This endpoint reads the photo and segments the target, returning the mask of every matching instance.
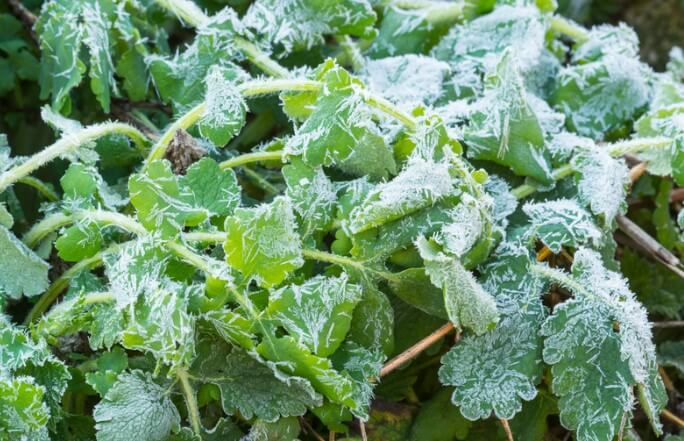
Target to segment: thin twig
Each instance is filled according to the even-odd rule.
[[[659,366],[658,369],[660,375],[663,381],[663,383],[667,391],[671,393],[677,393],[676,389],[675,388],[671,379],[662,366]]]
[[[640,162],[629,170],[629,176],[632,183],[636,182],[642,175],[646,172],[647,166],[645,162]]]
[[[643,249],[653,257],[661,262],[678,275],[684,278],[684,272],[681,268],[681,263],[679,259],[656,240],[647,233],[639,226],[624,215],[618,215],[616,219],[619,227],[626,235],[637,243]]]
[[[426,349],[453,330],[455,326],[449,322],[408,349],[387,362],[383,367],[380,373],[380,377],[385,376],[397,368],[416,357]]]
[[[37,20],[36,16],[22,4],[20,0],[8,0],[8,4],[13,14],[20,20],[31,36],[32,39],[38,44],[39,41],[33,29],[34,24]]]
[[[653,328],[669,328],[684,327],[684,320],[679,320],[681,321],[667,321],[653,322],[652,325]]]
[[[664,418],[677,425],[681,428],[684,428],[684,420],[683,420],[679,417],[668,410],[664,409],[661,413],[661,414]]]
[[[551,250],[546,246],[544,246],[544,247],[540,249],[536,256],[536,261],[540,262],[544,261],[549,258],[552,254]]]
[[[363,441],[368,441],[366,431],[365,425],[363,421],[359,420],[359,423],[361,435]]]
[[[676,188],[671,192],[670,197],[670,203],[679,202],[683,200],[684,200],[684,188]]]
[[[507,438],[508,441],[514,441],[514,438],[507,419],[501,418],[499,420],[506,434]]]
[[[329,434],[329,441],[336,441],[336,432],[334,431],[330,431]]]
[[[305,431],[314,437],[318,441],[325,441],[325,439],[319,434],[318,434],[315,430],[308,422],[304,417],[299,417],[300,424],[304,427]]]

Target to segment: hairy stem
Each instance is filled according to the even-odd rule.
[[[164,157],[169,144],[175,136],[177,131],[183,129],[187,129],[200,119],[205,110],[205,103],[202,102],[183,115],[172,124],[166,130],[153,146],[145,161],[145,168],[153,161]]]
[[[358,72],[362,71],[365,65],[365,60],[359,48],[349,35],[339,35],[334,37],[338,44],[346,55],[352,68],[354,72]]]
[[[222,169],[226,169],[235,167],[255,162],[274,161],[283,161],[284,157],[284,154],[282,150],[276,151],[264,151],[248,153],[234,157],[220,163],[219,166]]]
[[[550,27],[553,32],[567,36],[579,43],[585,42],[589,37],[589,31],[580,25],[560,16],[555,16],[551,18]]]
[[[160,6],[174,14],[183,22],[192,27],[199,27],[205,24],[210,19],[195,3],[190,0],[156,0]]]
[[[201,436],[201,423],[199,410],[194,389],[190,383],[189,376],[186,370],[182,369],[176,369],[176,377],[179,379],[188,410],[188,414],[193,431],[197,436]]]
[[[46,199],[49,201],[54,202],[58,201],[60,197],[52,188],[42,181],[38,179],[31,176],[24,176],[16,182],[29,186],[33,188]]]
[[[672,144],[672,139],[665,137],[655,137],[651,138],[638,138],[619,142],[607,145],[606,147],[610,155],[614,157],[618,157],[627,154],[633,154],[642,152],[648,150],[670,147]]]
[[[536,192],[540,185],[531,183],[527,183],[519,186],[515,188],[511,191],[515,198],[519,200],[524,198]],[[553,171],[552,176],[557,181],[563,179],[568,176],[572,174],[574,171],[571,165],[567,164]]]
[[[127,124],[111,122],[112,123],[95,124],[71,134],[65,135],[52,145],[30,157],[25,161],[11,168],[0,175],[0,193],[21,179],[47,163],[60,156],[76,150],[83,145],[107,135],[115,134],[119,134],[127,136],[132,139],[139,149],[144,150],[146,142],[145,136],[138,130]]]
[[[143,226],[130,217],[116,212],[101,210],[82,210],[69,215],[64,214],[59,212],[48,216],[33,226],[23,237],[23,241],[28,247],[32,248],[38,245],[41,240],[51,233],[56,231],[62,227],[76,222],[82,220],[88,220],[108,225],[114,225],[134,234],[139,235],[144,234],[146,231]]]
[[[303,249],[302,252],[304,258],[311,260],[315,260],[342,266],[350,267],[366,273],[371,273],[388,281],[399,281],[395,274],[387,271],[378,270],[365,266],[363,262],[358,261],[351,258],[313,249]]]
[[[576,281],[566,273],[560,270],[553,268],[548,267],[550,266],[539,264],[533,264],[528,267],[530,271],[576,293],[580,293],[588,297],[594,297],[584,286]]]

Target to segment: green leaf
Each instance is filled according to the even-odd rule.
[[[603,234],[593,222],[591,215],[573,200],[567,199],[558,199],[558,200],[534,203],[527,203],[522,209],[530,219],[530,234],[539,238],[554,254],[558,254],[564,246],[575,248],[587,244],[598,245]]]
[[[187,287],[185,292],[179,292],[181,287],[172,285],[167,287],[162,287],[152,291],[146,291],[145,296],[138,299],[128,325],[122,335],[122,345],[128,349],[150,352],[159,362],[175,367],[186,367],[190,365],[195,356],[195,337],[194,332],[195,318],[188,313]]]
[[[509,423],[515,439],[534,441],[543,441],[549,430],[549,425],[547,420],[548,416],[556,414],[558,411],[555,399],[547,392],[540,390],[536,397],[533,401],[523,402],[522,411],[515,416]]]
[[[78,162],[75,162],[70,164],[64,175],[60,179],[60,183],[65,195],[73,197],[81,197],[86,198],[95,194],[98,190],[99,185],[97,172],[95,168]]]
[[[208,217],[230,215],[240,203],[241,197],[240,191],[235,174],[232,170],[221,170],[215,160],[208,158],[203,158],[190,166],[185,175],[179,178],[180,198],[191,207],[200,210],[206,210]]]
[[[348,224],[348,228],[352,233],[356,234],[401,218],[422,209],[431,207],[441,199],[454,193],[454,184],[447,164],[430,162],[420,159],[415,159],[408,163],[405,169],[392,180],[378,185],[370,191],[363,202],[352,210]]]
[[[410,268],[395,274],[394,278],[387,283],[392,293],[406,303],[424,312],[433,316],[448,319],[449,317],[445,308],[445,302],[444,295],[441,289],[432,284],[430,277],[426,272],[425,268]]]
[[[552,367],[554,393],[560,397],[559,404],[561,423],[566,427],[576,431],[578,440],[582,441],[610,439],[616,435],[625,415],[631,412],[635,386],[639,385],[642,405],[650,415],[658,415],[664,389],[660,379],[652,380],[655,367],[655,351],[645,308],[637,302],[620,275],[606,269],[597,253],[586,249],[580,249],[575,253],[571,277],[556,270],[545,269],[544,274],[552,275],[554,280],[560,281],[575,294],[573,298],[555,307],[553,315],[549,317],[542,327],[541,333],[544,337],[543,360]],[[660,422],[652,418],[652,424],[656,433],[661,431]]]
[[[589,31],[587,37],[582,43],[575,46],[572,56],[572,61],[577,64],[583,64],[599,60],[606,55],[615,54],[622,55],[628,58],[635,59],[639,57],[639,41],[636,32],[630,27],[624,23],[620,23],[618,26],[608,25],[600,25],[592,27]]]
[[[277,47],[276,53],[280,56],[288,54],[294,51],[304,50],[323,43],[325,34],[346,34],[360,37],[373,35],[373,26],[377,17],[370,4],[367,0],[343,0],[333,3],[317,0],[258,0],[252,3],[243,20],[246,26],[254,31],[258,38],[267,43]]]
[[[666,341],[659,345],[657,353],[658,362],[661,366],[672,367],[676,369],[680,377],[684,376],[684,342],[680,341]]]
[[[93,372],[89,372],[85,374],[86,383],[90,385],[101,397],[105,397],[107,393],[117,381],[118,377],[128,366],[128,356],[121,348],[116,347],[110,352],[104,353],[98,357],[96,361],[97,371]]]
[[[0,226],[0,272],[0,293],[16,300],[23,295],[28,296],[35,296],[42,293],[48,286],[48,271],[49,265],[19,240],[5,226]]]
[[[522,401],[530,401],[537,395],[536,384],[540,381],[543,370],[541,359],[542,342],[538,332],[546,314],[545,308],[538,299],[527,302],[515,299],[499,300],[498,306],[502,317],[493,331],[480,335],[465,335],[442,359],[439,377],[442,384],[456,386],[451,399],[459,408],[464,417],[471,420],[490,418],[492,412],[499,418],[512,419],[522,408]]]
[[[349,283],[347,275],[344,274],[337,278],[321,276],[316,276],[308,280],[301,285],[290,285],[270,292],[269,299],[269,305],[266,311],[267,316],[286,329],[293,338],[300,344],[305,346],[313,353],[322,357],[328,356],[335,352],[344,339],[350,329],[353,311],[357,303],[361,300],[362,294],[360,286]]]
[[[240,92],[233,81],[234,73],[229,70],[225,71],[219,67],[213,65],[209,70],[206,77],[205,109],[197,124],[201,135],[211,141],[215,146],[222,147],[227,144],[229,140],[239,132],[245,123],[247,106]]]
[[[165,160],[157,160],[150,163],[143,172],[131,175],[128,184],[131,202],[136,209],[138,219],[145,228],[152,232],[157,232],[164,238],[171,238],[176,236],[186,222],[200,220],[205,216],[203,212],[183,202],[181,191],[177,177],[172,172],[170,163]]]
[[[596,215],[601,217],[605,226],[611,225],[616,216],[622,212],[625,207],[626,189],[630,181],[627,168],[623,160],[613,158],[603,149],[582,150],[574,156],[571,162],[574,170],[579,202],[590,209]]]
[[[645,110],[649,102],[650,92],[648,81],[653,74],[647,67],[635,59],[623,55],[609,54],[594,62],[563,68],[557,80],[557,85],[550,102],[566,116],[566,126],[581,135],[597,140],[602,140],[625,126]]]
[[[411,429],[410,440],[415,441],[429,440],[434,441],[449,441],[465,439],[468,435],[472,423],[464,417],[458,409],[451,404],[450,399],[453,392],[450,388],[442,388],[429,400],[423,403],[413,422]]]
[[[434,286],[442,289],[444,297],[444,304],[449,318],[457,329],[467,328],[479,335],[491,330],[498,321],[498,314],[496,305],[491,295],[484,290],[471,273],[467,271],[457,259],[446,255],[434,244],[423,238],[418,238],[417,246],[425,265],[425,270]]]
[[[179,431],[180,419],[178,411],[170,399],[165,388],[155,383],[150,374],[136,370],[129,373],[120,374],[116,383],[111,387],[102,401],[96,405],[93,414],[96,422],[97,436],[97,441],[121,441],[133,439],[144,441],[165,441],[172,431]]]
[[[103,240],[100,227],[97,223],[84,221],[67,228],[55,243],[55,247],[58,251],[59,256],[64,260],[68,262],[76,262],[90,257],[97,253],[102,248]]]
[[[436,26],[430,20],[427,9],[403,9],[390,3],[383,11],[382,21],[378,30],[378,34],[368,52],[371,57],[379,59],[396,55],[425,53],[430,47],[434,45],[447,29],[448,23],[440,24]]]
[[[364,347],[376,350],[379,350],[388,355],[392,353],[394,346],[394,313],[389,300],[385,294],[369,283],[363,286],[361,299],[354,310],[347,340],[354,342]]]
[[[268,360],[274,362],[285,373],[308,379],[315,388],[332,402],[349,407],[354,412],[361,409],[366,403],[359,402],[355,394],[354,380],[345,372],[334,370],[330,359],[318,357],[310,353],[306,347],[297,343],[295,339],[289,336],[282,337],[271,337],[261,343],[257,347],[257,352]]]
[[[372,171],[374,177],[384,177],[395,168],[394,159],[388,146],[372,119],[372,113],[365,103],[361,94],[355,92],[355,87],[361,87],[358,80],[354,79],[348,72],[330,61],[320,67],[320,80],[327,84],[315,101],[313,112],[288,140],[285,146],[285,152],[290,156],[301,155],[303,160],[311,166],[328,165],[338,165],[355,174],[362,175]],[[379,163],[371,161],[364,161],[365,156],[358,156],[357,144],[363,144],[362,152],[379,159]]]
[[[261,287],[270,287],[279,284],[287,277],[288,273],[302,266],[304,262],[301,253],[301,241],[296,231],[295,221],[290,200],[285,197],[278,197],[271,203],[248,209],[238,208],[232,216],[226,218],[225,225],[227,236],[224,246],[227,261],[230,266],[242,272],[245,277],[255,279]]]
[[[337,201],[337,196],[333,184],[320,167],[314,168],[309,166],[297,158],[292,158],[292,162],[282,168],[282,173],[287,185],[286,194],[292,202],[293,207],[300,220],[302,237],[307,237],[316,231],[325,230],[329,228],[334,219],[334,212]]]
[[[255,417],[272,423],[282,417],[304,415],[309,407],[321,405],[321,397],[314,390],[310,383],[304,378],[289,376],[256,360],[251,356],[239,349],[232,349],[226,344],[219,344],[209,339],[199,342],[198,352],[199,358],[190,372],[204,383],[214,384],[220,388],[223,411],[230,415],[238,412],[245,418],[250,419]]]
[[[82,11],[84,26],[84,37],[83,42],[90,52],[89,66],[90,86],[105,113],[109,112],[111,99],[110,87],[115,94],[119,93],[114,79],[114,67],[111,54],[112,44],[109,40],[108,28],[110,24],[106,15],[98,1],[87,2]]]
[[[255,422],[250,431],[241,441],[297,441],[301,430],[300,422],[295,418],[289,418],[282,418],[275,422],[269,422],[258,420]]]
[[[42,386],[35,384],[30,377],[10,379],[0,379],[0,416],[0,436],[7,440],[32,439],[47,440],[47,434],[43,432],[50,416],[49,410],[43,401],[45,390]]]
[[[491,161],[509,167],[518,175],[531,177],[540,182],[548,184],[554,182],[551,173],[550,155],[545,145],[544,132],[534,108],[530,105],[518,67],[519,62],[511,50],[506,50],[493,71],[487,76],[484,96],[473,105],[473,110],[470,115],[470,121],[465,131],[464,138],[468,146],[468,157]]]

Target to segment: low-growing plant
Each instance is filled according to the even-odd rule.
[[[39,46],[42,119],[59,133],[59,140],[30,157],[12,156],[5,139],[0,153],[0,294],[0,440],[288,440],[355,433],[383,440],[551,439],[547,419],[552,414],[578,441],[604,441],[634,436],[632,416],[644,415],[656,436],[663,433],[660,415],[667,403],[647,312],[620,271],[613,234],[624,215],[630,179],[625,154],[652,173],[684,185],[684,88],[676,50],[668,72],[656,73],[638,60],[638,38],[626,25],[585,28],[554,14],[554,1],[371,1],[255,0],[240,15],[228,6],[210,16],[190,0],[47,0],[34,27]],[[394,433],[373,431],[373,397],[424,404],[419,414]],[[46,198],[40,219],[18,238],[16,183],[32,185]],[[68,160],[57,190],[30,175],[58,158]],[[173,17],[196,32],[189,43],[172,53],[167,34]],[[123,113],[129,122],[103,120]]]

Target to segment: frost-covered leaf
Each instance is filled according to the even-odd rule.
[[[104,259],[105,273],[109,280],[110,290],[114,294],[117,306],[122,309],[135,302],[143,293],[156,291],[162,287],[163,277],[169,258],[151,239],[137,239],[122,246],[117,252],[106,255]]]
[[[197,124],[201,135],[207,138],[216,146],[223,147],[235,135],[241,130],[245,123],[247,106],[233,81],[234,74],[231,70],[226,72],[217,66],[212,66],[206,76],[205,109]]]
[[[394,347],[394,312],[388,298],[384,293],[373,286],[366,284],[362,290],[362,297],[359,303],[355,306],[347,340],[354,342],[364,347],[372,349],[378,349],[387,354],[391,354]]]
[[[195,356],[195,318],[188,313],[188,292],[179,292],[183,287],[170,284],[167,287],[145,292],[145,296],[140,298],[134,306],[128,325],[122,335],[122,344],[127,348],[151,353],[159,362],[175,367],[188,367]]]
[[[116,347],[110,352],[106,352],[99,356],[96,361],[97,370],[93,372],[89,372],[85,374],[86,383],[90,385],[101,397],[105,397],[107,393],[116,382],[118,377],[128,366],[128,356],[121,348]]]
[[[453,184],[448,165],[444,163],[436,163],[419,159],[415,159],[409,163],[403,171],[392,180],[378,185],[369,192],[362,204],[358,206],[351,212],[348,227],[352,233],[358,233],[396,220],[417,211],[431,206],[441,199],[454,192]]]
[[[342,371],[349,375],[352,380],[354,398],[357,404],[353,412],[358,417],[367,421],[371,402],[373,398],[374,379],[378,378],[384,361],[385,357],[380,351],[367,349],[355,343],[347,341],[331,357],[333,364],[338,371]]]
[[[339,277],[316,276],[308,280],[301,285],[290,285],[270,292],[269,299],[269,305],[266,311],[269,317],[285,328],[293,338],[306,347],[313,353],[322,357],[329,356],[337,349],[344,339],[350,328],[354,307],[362,298],[361,286],[349,283],[347,275],[343,274]]]
[[[451,222],[443,226],[439,232],[433,236],[433,240],[443,247],[444,251],[454,256],[461,257],[471,250],[480,238],[482,236],[487,220],[483,218],[482,209],[476,199],[468,194],[463,194],[460,203],[450,210],[451,218]]]
[[[90,87],[105,112],[109,112],[112,92],[119,93],[114,79],[114,66],[111,53],[114,44],[110,40],[108,29],[110,25],[107,15],[98,1],[88,2],[83,9],[84,37],[83,42],[90,52],[89,65]]]
[[[655,350],[645,308],[637,301],[620,274],[605,269],[597,252],[581,249],[575,253],[571,277],[555,269],[538,266],[538,273],[564,285],[575,294],[574,298],[554,307],[554,314],[543,324],[541,333],[545,338],[543,357],[546,363],[552,365],[553,390],[560,398],[559,405],[562,425],[576,431],[578,441],[610,439],[616,435],[626,414],[631,412],[635,386],[639,387],[642,406],[656,418],[663,403],[664,388],[659,378],[654,380]],[[658,419],[652,419],[654,430],[661,431]]]
[[[185,175],[179,178],[180,199],[195,209],[206,210],[208,216],[223,216],[232,214],[235,208],[240,204],[241,196],[235,173],[231,170],[221,170],[216,162],[209,158],[204,158],[189,167]]]
[[[625,208],[626,188],[630,181],[627,168],[622,160],[613,158],[604,150],[597,148],[581,151],[573,157],[571,164],[576,171],[575,178],[580,203],[588,208],[596,215],[602,217],[605,225],[610,225],[616,217]]]
[[[11,298],[18,299],[23,295],[28,296],[35,296],[42,293],[48,286],[48,271],[49,265],[25,245],[15,237],[13,233],[3,226],[0,226],[0,293]]]
[[[256,337],[252,331],[252,322],[238,313],[230,310],[220,310],[216,311],[211,311],[204,315],[204,318],[213,325],[219,335],[225,340],[237,346],[250,350],[254,348],[254,341]]]
[[[488,75],[483,98],[474,104],[470,117],[470,121],[463,135],[468,146],[467,154],[472,158],[492,161],[509,167],[518,175],[531,177],[546,184],[552,182],[550,156],[545,146],[544,132],[536,113],[530,104],[517,66],[519,62],[512,51],[508,50],[504,54],[494,70]]]
[[[245,277],[255,279],[260,286],[267,287],[273,286],[282,282],[290,272],[302,266],[303,262],[300,237],[297,233],[295,220],[290,200],[285,197],[278,197],[271,203],[248,209],[238,208],[232,216],[226,218],[225,225],[227,236],[224,246],[227,261],[230,266],[242,272]]]
[[[165,160],[157,160],[150,163],[144,171],[131,175],[128,185],[131,198],[131,202],[136,209],[139,221],[145,228],[152,232],[157,232],[164,238],[173,238],[182,228],[186,222],[195,222],[202,219],[206,215],[202,211],[190,205],[183,200],[177,176],[173,174],[170,163]]]
[[[226,344],[218,344],[214,341],[204,340],[199,343],[198,351],[199,357],[190,372],[204,383],[215,384],[220,389],[222,407],[227,414],[238,412],[244,417],[249,419],[256,417],[271,423],[281,417],[304,415],[308,408],[320,405],[321,399],[307,380],[286,375],[281,372],[274,372],[271,367],[261,363],[240,349],[232,349]]]
[[[320,167],[310,167],[298,158],[292,158],[292,162],[282,168],[282,173],[287,185],[286,194],[290,199],[302,226],[301,231],[304,238],[317,231],[327,229],[334,219],[334,210],[338,199],[333,184]]]
[[[590,244],[595,245],[599,243],[602,235],[601,231],[594,223],[590,214],[573,200],[565,199],[534,203],[529,203],[523,206],[523,210],[530,219],[530,234],[539,238],[554,254],[558,254],[565,245],[576,249],[581,245]]]
[[[298,437],[301,431],[301,427],[299,421],[295,418],[282,418],[275,422],[268,422],[260,420],[256,421],[247,435],[239,441],[299,441]]]
[[[115,384],[111,387],[102,401],[95,406],[93,415],[96,421],[97,441],[121,441],[133,439],[141,441],[165,441],[172,431],[178,431],[180,424],[180,417],[178,411],[170,399],[166,389],[154,382],[150,374],[136,370],[129,373],[120,374]]]
[[[639,43],[637,34],[633,29],[623,22],[616,26],[612,25],[599,25],[592,28],[588,33],[587,38],[574,48],[572,56],[572,61],[578,64],[582,64],[598,60],[607,55],[614,54],[622,55],[635,60],[639,55]]]
[[[648,81],[652,73],[647,67],[635,59],[623,55],[609,54],[596,61],[564,68],[559,75],[556,88],[550,102],[566,116],[566,124],[569,129],[595,140],[602,140],[614,132],[622,128],[647,108],[651,93]]]
[[[45,390],[42,386],[35,384],[29,376],[12,379],[0,378],[0,425],[0,436],[9,440],[26,440],[30,439],[47,440],[47,434],[43,432],[50,416],[49,410],[43,401]]]
[[[398,105],[409,112],[418,105],[427,105],[435,103],[443,94],[442,85],[443,80],[450,72],[449,65],[445,63],[426,56],[409,54],[400,56],[383,58],[376,60],[368,60],[364,67],[364,72],[363,76],[368,88],[375,93],[379,94]]]
[[[58,251],[59,256],[64,260],[68,262],[76,262],[90,257],[97,253],[101,248],[103,243],[103,238],[101,232],[101,228],[97,223],[85,221],[82,221],[68,228],[59,238],[55,243],[55,247]]]
[[[485,291],[472,274],[464,268],[462,264],[454,257],[446,255],[434,244],[424,238],[419,238],[417,242],[418,249],[424,261],[426,272],[435,286],[443,290],[445,308],[450,319],[457,329],[465,328],[470,329],[478,335],[492,329],[498,320],[498,314],[495,302],[491,295]]]
[[[503,5],[496,8],[493,12],[477,18],[464,24],[454,26],[432,51],[432,56],[447,63],[452,67],[453,75],[450,84],[457,97],[466,97],[478,94],[482,87],[482,74],[492,70],[505,50],[509,47],[516,55],[519,65],[524,68],[531,68],[537,64],[544,47],[544,35],[547,27],[544,18],[535,7],[516,7]]]
[[[280,55],[286,55],[294,51],[309,49],[316,45],[323,43],[325,34],[345,34],[362,37],[372,35],[376,16],[368,0],[343,0],[335,2],[330,2],[318,0],[258,0],[252,3],[243,20],[246,26],[255,32],[265,43],[276,46],[276,52]]]
[[[362,409],[367,403],[362,402],[356,395],[354,380],[345,372],[340,372],[334,369],[330,360],[326,358],[318,357],[310,353],[306,347],[297,343],[292,337],[286,336],[277,338],[273,336],[260,343],[257,347],[257,352],[266,359],[275,363],[285,373],[308,379],[315,388],[332,402],[346,406],[354,412]]]
[[[482,335],[466,335],[443,357],[439,377],[442,384],[456,386],[451,399],[459,408],[464,417],[473,420],[489,418],[493,411],[498,418],[510,419],[522,409],[522,401],[530,401],[538,394],[535,386],[539,381],[543,372],[541,357],[542,344],[539,329],[546,315],[545,309],[538,298],[527,302],[516,299],[506,299],[498,302],[501,319],[493,330]]]
[[[394,171],[394,159],[388,146],[372,119],[372,113],[365,103],[361,94],[355,92],[355,88],[361,87],[346,70],[327,61],[320,69],[320,78],[326,85],[315,101],[313,111],[303,124],[297,129],[294,136],[288,139],[284,150],[289,156],[301,155],[304,161],[312,166],[325,165],[338,165],[354,159],[354,153],[362,142],[366,148],[379,150],[373,155],[384,159],[380,164],[371,162],[364,163],[364,158],[355,158],[353,171],[364,175],[367,169],[374,170],[374,175],[378,175],[378,168],[385,170],[379,177],[386,176],[388,171]]]

